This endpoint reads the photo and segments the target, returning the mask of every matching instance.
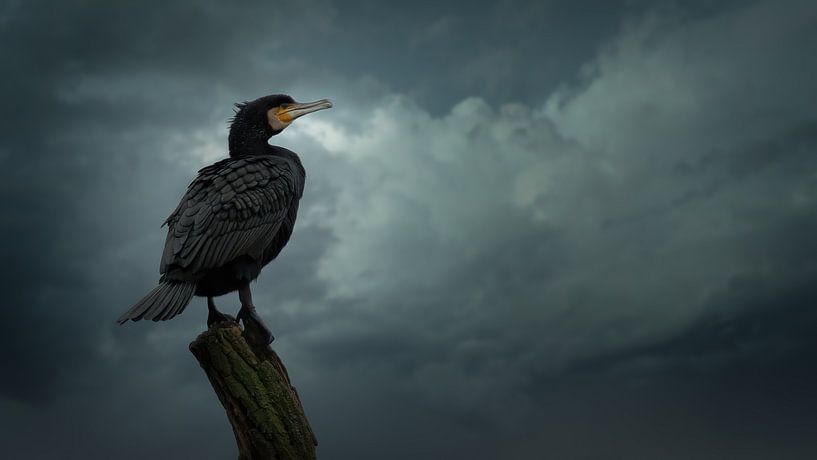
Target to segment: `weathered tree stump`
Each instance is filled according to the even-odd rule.
[[[290,460],[315,459],[316,440],[307,420],[295,388],[291,384],[286,369],[277,355],[269,346],[253,348],[246,341],[239,326],[231,321],[214,325],[190,344],[190,349],[204,370],[228,416],[239,448],[239,460]]]

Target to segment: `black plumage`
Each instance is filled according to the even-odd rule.
[[[304,188],[305,172],[298,155],[288,149],[267,144],[269,138],[281,131],[299,116],[332,106],[324,100],[306,104],[295,103],[289,96],[275,95],[238,105],[238,110],[232,121],[229,138],[230,157],[217,162],[200,170],[175,210],[167,219],[168,233],[160,265],[160,284],[118,319],[120,324],[128,320],[167,320],[181,313],[194,295],[208,297],[210,312],[208,323],[229,318],[216,311],[212,298],[238,290],[242,305],[238,317],[244,321],[246,330],[255,333],[256,340],[271,341],[271,335],[255,313],[248,284],[258,277],[263,267],[277,257],[292,233]]]
[[[166,221],[169,230],[159,271],[167,280],[197,281],[196,296],[218,296],[237,290],[242,281],[257,279],[262,267],[276,257],[291,235],[304,185],[305,172],[296,154],[280,147],[272,147],[274,154],[222,160],[201,170],[176,209]]]

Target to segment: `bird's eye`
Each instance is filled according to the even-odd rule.
[[[284,109],[288,107],[289,105],[288,103],[284,103],[280,105],[280,108]]]

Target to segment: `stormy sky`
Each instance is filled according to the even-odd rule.
[[[116,325],[115,318],[156,284],[165,230],[160,228],[198,169],[226,155],[227,122],[234,103],[281,91],[303,101],[330,98],[336,107],[299,120],[271,142],[298,151],[307,170],[307,186],[292,241],[253,286],[256,301],[303,400],[324,459],[817,459],[817,131],[817,7],[812,1],[663,1],[334,2],[329,0],[236,2],[0,1],[0,205],[3,303],[0,309],[0,447],[3,458],[49,459],[236,458],[235,443],[225,414],[187,345],[205,326],[205,301],[195,298],[183,315],[169,322]],[[216,299],[225,311],[238,311],[237,295]]]

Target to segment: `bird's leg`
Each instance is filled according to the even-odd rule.
[[[266,326],[258,315],[252,302],[252,298],[249,283],[245,283],[239,290],[239,297],[241,304],[241,309],[236,317],[244,323],[244,335],[252,344],[265,346],[271,343],[274,339],[272,333]]]
[[[222,313],[218,311],[211,296],[207,296],[208,312],[208,317],[207,322],[208,328],[219,322],[230,321],[234,322],[237,320],[229,315]]]

